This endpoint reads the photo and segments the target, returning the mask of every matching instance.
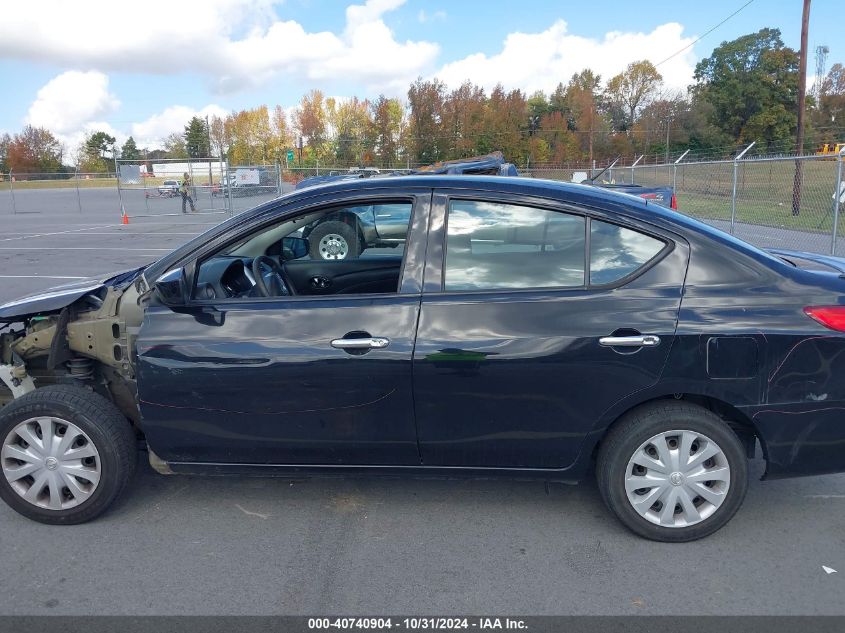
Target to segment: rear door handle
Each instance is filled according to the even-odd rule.
[[[351,349],[355,350],[368,349],[382,349],[388,347],[390,342],[388,338],[380,337],[372,337],[368,338],[342,338],[331,340],[331,346],[335,348],[347,350]]]
[[[608,347],[654,347],[660,344],[660,340],[659,336],[653,335],[637,335],[635,336],[613,336],[603,337],[599,339],[600,345]]]

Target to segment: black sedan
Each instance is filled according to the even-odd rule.
[[[346,181],[293,192],[223,223],[146,268],[59,288],[0,306],[0,467],[0,496],[19,513],[46,523],[78,524],[102,513],[127,486],[140,445],[160,473],[280,475],[366,473],[528,477],[576,483],[594,471],[605,503],[630,530],[654,540],[687,541],[711,534],[735,515],[747,490],[747,460],[760,444],[767,463],[766,479],[845,471],[845,286],[843,261],[804,254],[774,256],[649,201],[590,187],[522,178],[414,176]],[[311,258],[305,227],[349,217],[348,210],[388,204],[409,219],[400,249],[366,249],[355,258]]]

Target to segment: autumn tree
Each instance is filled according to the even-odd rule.
[[[815,126],[824,131],[823,135],[819,140],[823,142],[836,142],[845,138],[845,67],[840,63],[836,63],[831,68],[821,83],[819,94],[819,102],[814,112],[813,121]]]
[[[427,81],[419,78],[409,87],[408,96],[410,111],[410,121],[409,132],[410,152],[415,161],[426,164],[447,158],[443,149],[444,143],[442,125],[445,87],[444,83],[437,79]]]
[[[483,153],[482,146],[488,145],[492,140],[485,133],[485,125],[487,98],[482,88],[467,81],[447,95],[443,102],[441,128],[444,139],[444,148],[447,152],[446,158],[458,158],[467,157]]]
[[[209,128],[211,143],[211,148],[212,154],[221,157],[225,157],[231,144],[231,126],[227,126],[226,120],[220,117],[213,115],[210,119]]]
[[[62,147],[58,140],[46,129],[27,125],[20,133],[15,135],[9,140],[6,158],[7,166],[11,171],[21,173],[51,173],[59,171],[62,166]]]
[[[339,102],[332,98],[326,100],[326,118],[328,125],[328,129],[332,138],[333,157],[337,165],[355,165],[364,164],[372,161],[372,154],[369,152],[369,161],[365,160],[365,154],[372,149],[373,144],[369,136],[369,102],[353,98]]]
[[[582,152],[582,157],[587,159],[591,166],[594,158],[595,143],[597,132],[603,127],[599,111],[599,89],[602,79],[588,68],[578,73],[574,74],[567,86],[565,99],[568,118],[569,129],[578,134]]]
[[[287,116],[282,106],[276,105],[273,111],[271,119],[272,149],[272,153],[276,160],[280,163],[287,149],[293,147],[292,133],[289,126]]]
[[[400,155],[404,116],[404,110],[401,103],[396,99],[389,99],[382,94],[375,101],[370,104],[370,129],[369,136],[372,141],[372,150],[380,165],[385,166],[394,165],[399,159]]]
[[[174,132],[169,135],[162,140],[162,144],[168,158],[175,159],[185,159],[189,158],[184,135]]]
[[[303,140],[304,145],[315,159],[324,158],[326,150],[327,130],[326,112],[324,106],[324,94],[318,90],[312,90],[307,94],[303,96],[294,115],[294,126],[297,133]]]
[[[655,96],[659,89],[663,78],[651,62],[646,60],[629,63],[625,71],[611,78],[608,82],[606,92],[611,101],[619,104],[625,108],[627,117],[626,125],[631,125],[635,122],[638,111],[647,104]]]
[[[527,106],[525,98],[520,90],[505,91],[500,83],[492,91],[485,109],[484,127],[487,138],[487,145],[482,149],[484,153],[498,150],[502,151],[509,160],[516,162],[524,157],[523,138],[527,122]]]

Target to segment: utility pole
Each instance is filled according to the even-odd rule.
[[[811,0],[804,0],[802,17],[799,77],[799,87],[797,121],[797,137],[796,141],[798,158],[796,162],[793,188],[792,211],[792,216],[798,216],[800,212],[802,173],[802,162],[799,158],[803,155],[804,133],[804,122],[807,66],[808,48],[808,28]]]

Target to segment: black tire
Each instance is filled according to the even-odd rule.
[[[688,542],[708,536],[723,527],[736,513],[744,500],[748,483],[747,457],[742,444],[734,431],[714,413],[694,404],[676,401],[659,401],[638,408],[628,413],[613,426],[600,446],[597,458],[596,472],[599,489],[605,504],[627,528],[645,538],[663,542]],[[680,527],[668,527],[655,524],[639,514],[628,499],[625,487],[626,471],[629,461],[642,444],[659,434],[674,430],[686,430],[702,434],[716,443],[721,450],[730,468],[730,484],[722,502],[709,517],[691,525]]]
[[[72,385],[49,385],[31,392],[11,402],[0,410],[0,443],[20,423],[32,417],[49,416],[61,418],[75,425],[89,437],[99,454],[100,464],[100,481],[89,498],[74,507],[62,510],[52,510],[33,505],[13,490],[6,477],[0,474],[0,497],[17,512],[33,520],[48,524],[79,524],[93,519],[107,510],[122,493],[133,475],[137,459],[137,442],[130,423],[111,401],[88,389]]]
[[[309,244],[309,254],[312,259],[324,260],[337,259],[333,257],[328,257],[325,253],[321,253],[320,242],[325,236],[332,234],[338,235],[346,241],[348,248],[347,254],[343,259],[357,258],[360,254],[362,249],[359,237],[355,227],[338,220],[331,220],[320,223],[312,230],[308,236]]]

